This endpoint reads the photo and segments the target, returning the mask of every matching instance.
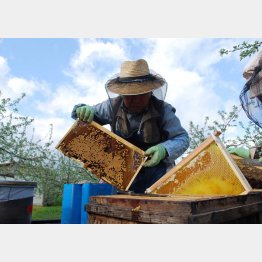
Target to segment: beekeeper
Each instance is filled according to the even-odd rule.
[[[130,190],[136,193],[142,193],[165,174],[167,170],[174,166],[176,159],[184,153],[189,146],[189,137],[187,131],[182,127],[179,119],[176,115],[176,109],[171,105],[164,101],[167,89],[167,82],[162,76],[149,69],[147,61],[143,59],[133,61],[124,61],[121,65],[120,73],[115,75],[105,83],[105,88],[108,95],[108,100],[92,106],[84,104],[79,104],[73,107],[72,118],[88,122],[93,120],[102,125],[110,124],[111,131],[143,150],[148,157],[149,157],[131,185]]]

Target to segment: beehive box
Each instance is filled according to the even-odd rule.
[[[191,223],[202,224],[213,223],[211,224],[224,223],[262,223],[262,190],[251,191],[247,194],[234,196],[204,196],[198,195],[194,196],[178,195],[174,195],[170,197],[166,196],[152,195],[123,195],[101,196],[96,196],[90,197],[90,203],[85,205],[85,210],[88,214],[89,219],[88,223],[93,224],[122,224],[137,223],[156,224],[160,223],[171,224],[186,224]]]
[[[252,189],[262,189],[262,163],[257,160],[253,159],[245,159],[236,155],[232,154],[231,153],[231,157],[232,157],[239,168],[248,181]]]
[[[207,195],[211,196],[234,195],[244,194],[248,192],[252,189],[247,180],[230,155],[227,151],[222,142],[217,135],[212,135],[208,138],[177,165],[168,172],[160,179],[149,188],[146,191],[146,193],[157,194],[178,195],[176,194],[187,195]]]
[[[93,224],[127,224],[132,223],[145,224],[186,224],[190,223],[201,224],[211,223],[215,224],[222,223],[262,223],[262,190],[258,191],[251,191],[247,194],[234,196],[207,196],[199,195],[195,196],[177,195],[170,196],[148,195],[123,195],[101,196],[96,196],[90,197],[90,203],[85,205],[85,209],[88,214],[88,223]]]
[[[111,132],[102,126],[93,121],[90,124],[77,120],[56,147],[59,150],[65,155],[83,164],[83,166],[93,174],[121,190],[128,190],[133,181],[146,160],[146,158],[143,151],[120,137]]]

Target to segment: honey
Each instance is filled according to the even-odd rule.
[[[83,164],[84,168],[88,169],[91,173],[122,190],[127,190],[142,166],[145,160],[144,152],[138,148],[131,144],[94,122],[90,124],[81,121],[77,121],[56,147],[58,149],[65,155]]]
[[[179,194],[184,195],[210,195],[214,196],[221,195],[238,195],[246,191],[245,184],[249,189],[250,187],[243,174],[232,164],[233,160],[223,152],[223,147],[220,146],[213,140],[203,147],[192,156],[188,156],[190,160],[184,159],[184,164],[179,167],[175,167],[169,171],[161,181],[157,181],[147,192],[155,194],[164,194],[175,195]],[[218,143],[222,143],[219,139]]]

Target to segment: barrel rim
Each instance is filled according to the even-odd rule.
[[[28,181],[12,180],[0,180],[0,187],[3,186],[31,186],[36,187],[37,185],[37,183],[32,181]]]

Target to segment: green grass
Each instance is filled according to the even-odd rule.
[[[44,206],[46,207],[38,206],[33,206],[32,219],[33,220],[50,220],[55,219],[53,220],[60,219],[61,219],[62,207],[60,206]]]

